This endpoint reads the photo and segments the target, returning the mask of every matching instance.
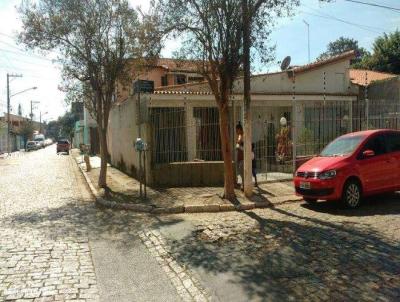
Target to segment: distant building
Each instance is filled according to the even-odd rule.
[[[400,128],[400,122],[399,108],[400,100],[400,77],[395,74],[374,71],[362,69],[350,69],[349,72],[351,83],[351,88],[358,96],[357,101],[353,102],[352,114],[353,116],[353,130],[380,128]]]
[[[141,67],[139,71],[132,67],[131,73],[132,82],[139,79],[144,80],[149,80],[154,82],[154,87],[156,88],[168,86],[179,85],[204,81],[204,77],[198,73],[198,67],[196,61],[190,60],[160,58],[154,62],[150,62]],[[116,102],[124,102],[133,92],[132,85],[123,85],[119,84],[117,88],[117,93]]]

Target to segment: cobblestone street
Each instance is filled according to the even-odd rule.
[[[54,145],[45,149],[0,160],[0,301],[160,301],[159,297],[164,297],[164,301],[175,301],[180,298],[166,276],[156,276],[163,271],[142,245],[136,233],[144,226],[151,224],[152,220],[138,215],[99,209],[95,207],[76,164],[69,155],[56,155]],[[138,259],[144,267],[140,267],[132,258]],[[140,269],[147,270],[144,274]],[[134,277],[138,273],[143,275]]]
[[[0,160],[0,301],[246,301],[399,301],[400,294],[400,197],[396,195],[372,198],[358,210],[343,210],[334,203],[320,203],[311,206],[301,202],[285,203],[270,208],[238,212],[167,215],[153,216],[124,211],[105,210],[94,206],[93,200],[75,163],[70,156],[56,155],[54,146],[42,150]]]
[[[274,208],[232,213],[219,213],[214,215],[200,214],[185,217],[193,222],[194,227],[179,237],[173,234],[177,231],[166,228],[163,233],[169,238],[167,242],[168,249],[176,258],[181,266],[192,267],[206,282],[205,287],[222,301],[300,301],[398,301],[400,297],[400,205],[399,196],[375,197],[358,210],[343,210],[338,204],[324,202],[313,206],[300,203],[284,205]]]

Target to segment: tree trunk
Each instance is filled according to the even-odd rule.
[[[224,198],[233,201],[235,197],[234,186],[234,177],[232,161],[233,162],[232,154],[230,137],[229,132],[229,118],[228,105],[219,108],[219,113],[221,144],[221,149],[223,157],[224,163]]]
[[[252,158],[251,154],[252,132],[251,103],[251,99],[250,92],[251,88],[250,69],[250,49],[251,45],[250,36],[250,18],[247,0],[242,0],[243,18],[243,59],[244,75],[243,79],[244,83],[244,89],[243,93],[244,99],[244,184],[243,182],[244,192],[246,197],[251,197],[253,193],[252,170]]]
[[[107,187],[107,178],[106,180],[107,172],[107,157],[108,153],[107,149],[107,145],[106,130],[100,128],[102,127],[98,126],[98,130],[100,143],[100,152],[101,162],[100,173],[98,183],[98,187],[106,189]]]

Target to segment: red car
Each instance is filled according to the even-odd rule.
[[[70,144],[68,140],[59,140],[57,143],[57,154],[61,152],[67,152],[65,153],[69,154],[70,148]]]
[[[294,182],[296,194],[303,197],[306,202],[315,202],[319,199],[326,200],[341,200],[347,207],[354,208],[359,207],[362,197],[400,190],[400,131],[392,130],[371,130],[347,134],[334,140],[317,156],[302,165],[295,173]]]

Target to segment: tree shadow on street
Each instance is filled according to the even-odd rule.
[[[262,217],[253,211],[243,212],[255,222],[256,227],[241,229],[234,225],[235,231],[229,235],[220,237],[212,235],[225,232],[222,224],[216,223],[209,230],[198,229],[183,239],[168,242],[171,252],[182,265],[199,268],[211,274],[228,273],[233,276],[230,281],[235,286],[239,286],[246,292],[247,300],[262,301],[274,301],[303,300],[318,301],[322,300],[341,301],[355,301],[376,300],[379,296],[394,301],[400,294],[400,247],[398,242],[393,242],[368,228],[343,225],[290,213],[282,209],[273,208]],[[240,224],[240,220],[232,223]],[[273,214],[270,219],[268,214]]]
[[[339,201],[334,202],[330,201],[324,201],[311,204],[304,203],[300,205],[309,210],[322,213],[328,213],[332,215],[343,216],[366,216],[383,215],[387,215],[400,214],[400,193],[394,194],[385,194],[374,196],[369,197],[365,199],[359,208],[355,209],[347,209],[342,206]]]
[[[19,232],[26,230],[37,230],[42,234],[52,240],[61,239],[66,236],[79,238],[79,237],[88,235],[93,239],[100,239],[107,236],[107,240],[123,240],[129,245],[138,239],[137,235],[139,231],[152,227],[156,228],[167,225],[178,223],[182,220],[167,216],[158,217],[147,214],[143,214],[120,210],[114,210],[102,208],[97,206],[93,203],[86,202],[79,199],[69,199],[68,202],[59,207],[53,207],[45,209],[34,210],[5,217],[0,221],[0,228],[5,228],[14,229]]]

